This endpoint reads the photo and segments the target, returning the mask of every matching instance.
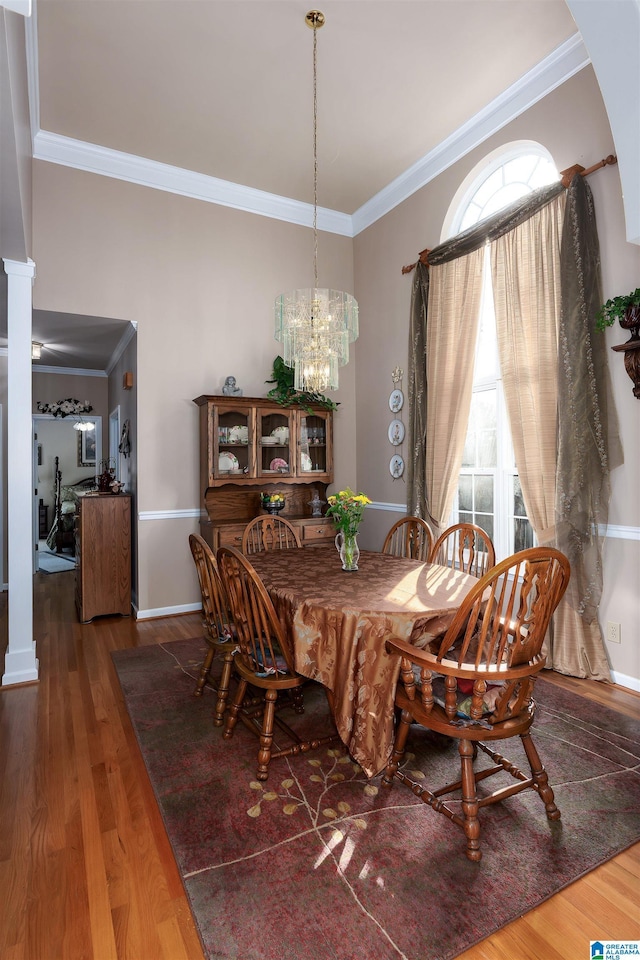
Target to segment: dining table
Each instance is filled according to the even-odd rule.
[[[421,645],[445,632],[465,594],[478,582],[473,576],[445,566],[361,550],[357,571],[343,571],[338,553],[330,545],[305,548],[268,551],[252,555],[250,559],[268,592],[294,652],[296,672],[325,686],[339,735],[351,755],[369,778],[381,772],[388,762],[393,745],[395,693],[400,670],[400,659],[386,651],[386,640],[393,637]]]

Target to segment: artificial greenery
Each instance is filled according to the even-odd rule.
[[[619,321],[624,318],[626,312],[629,307],[640,307],[640,287],[626,296],[618,296],[608,300],[600,309],[596,316],[596,329],[603,332],[607,327],[612,325],[617,320]]]
[[[273,362],[272,379],[264,382],[276,385],[268,392],[267,396],[283,406],[296,405],[304,407],[309,410],[311,403],[332,410],[336,410],[339,404],[322,394],[297,391],[294,387],[294,369],[287,366],[281,356],[277,356]]]

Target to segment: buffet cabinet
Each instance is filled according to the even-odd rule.
[[[283,406],[269,399],[202,395],[193,401],[199,408],[201,502],[207,517],[201,521],[201,534],[215,551],[222,545],[240,547],[246,523],[262,512],[261,495],[280,493],[285,498],[285,506],[279,515],[290,521],[298,530],[304,545],[333,542],[336,532],[331,519],[324,516],[314,517],[311,502],[314,498],[323,501],[323,512],[326,508],[326,488],[333,480],[333,426],[332,411],[312,403],[309,408]]]
[[[78,509],[75,520],[76,574],[76,606],[80,622],[87,622],[97,616],[118,614],[128,616],[131,611],[131,496],[126,494],[111,494],[89,493],[79,497]]]

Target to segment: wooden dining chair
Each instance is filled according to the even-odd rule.
[[[245,528],[242,540],[242,552],[246,555],[278,549],[301,548],[302,544],[298,532],[289,521],[282,517],[270,515],[261,515],[250,521]]]
[[[215,726],[222,726],[229,690],[233,664],[233,650],[235,646],[236,634],[223,584],[219,575],[215,556],[206,541],[200,535],[192,534],[189,538],[190,547],[196,568],[201,592],[203,616],[204,636],[208,648],[201,668],[194,695],[201,696],[209,677],[213,660],[216,654],[223,654],[222,670],[217,690],[217,698],[213,722]]]
[[[477,577],[482,577],[495,563],[495,550],[489,535],[479,526],[469,523],[458,523],[446,529],[437,539],[433,545],[430,555],[430,561],[462,571]]]
[[[239,678],[237,690],[229,709],[225,725],[224,739],[232,738],[238,718],[259,738],[257,778],[261,782],[267,779],[271,760],[307,751],[339,740],[337,733],[317,738],[303,739],[275,713],[290,705],[298,715],[303,713],[302,685],[311,681],[296,672],[293,652],[265,586],[250,562],[243,554],[231,547],[221,547],[217,555],[220,572],[228,595],[237,632],[238,648],[233,661]],[[288,736],[290,743],[274,748],[274,725]],[[259,699],[245,700],[248,685],[263,694]]]
[[[569,560],[555,549],[538,547],[526,550],[505,559],[483,576],[462,602],[437,651],[419,650],[403,640],[391,639],[385,644],[388,652],[401,658],[401,674],[396,693],[395,705],[401,712],[392,756],[382,781],[389,788],[397,778],[425,803],[463,829],[466,836],[466,856],[473,861],[481,860],[479,810],[529,788],[540,795],[549,821],[561,818],[548,777],[529,732],[535,717],[534,681],[547,662],[541,648],[553,613],[566,589],[570,575]],[[407,738],[412,722],[457,741],[461,769],[454,781],[440,788],[427,788],[424,779],[415,779],[402,766]],[[526,774],[487,744],[493,741],[503,741],[519,735],[531,773]],[[507,772],[514,779],[492,793],[477,788],[486,778]],[[493,761],[494,765],[474,768],[479,749]]]
[[[431,529],[423,519],[413,516],[407,516],[397,521],[390,529],[385,539],[382,550],[384,554],[424,561],[429,561],[433,540]]]

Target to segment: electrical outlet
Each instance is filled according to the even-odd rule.
[[[620,623],[608,621],[607,624],[607,634],[606,638],[608,642],[620,644],[621,642],[621,627]]]

